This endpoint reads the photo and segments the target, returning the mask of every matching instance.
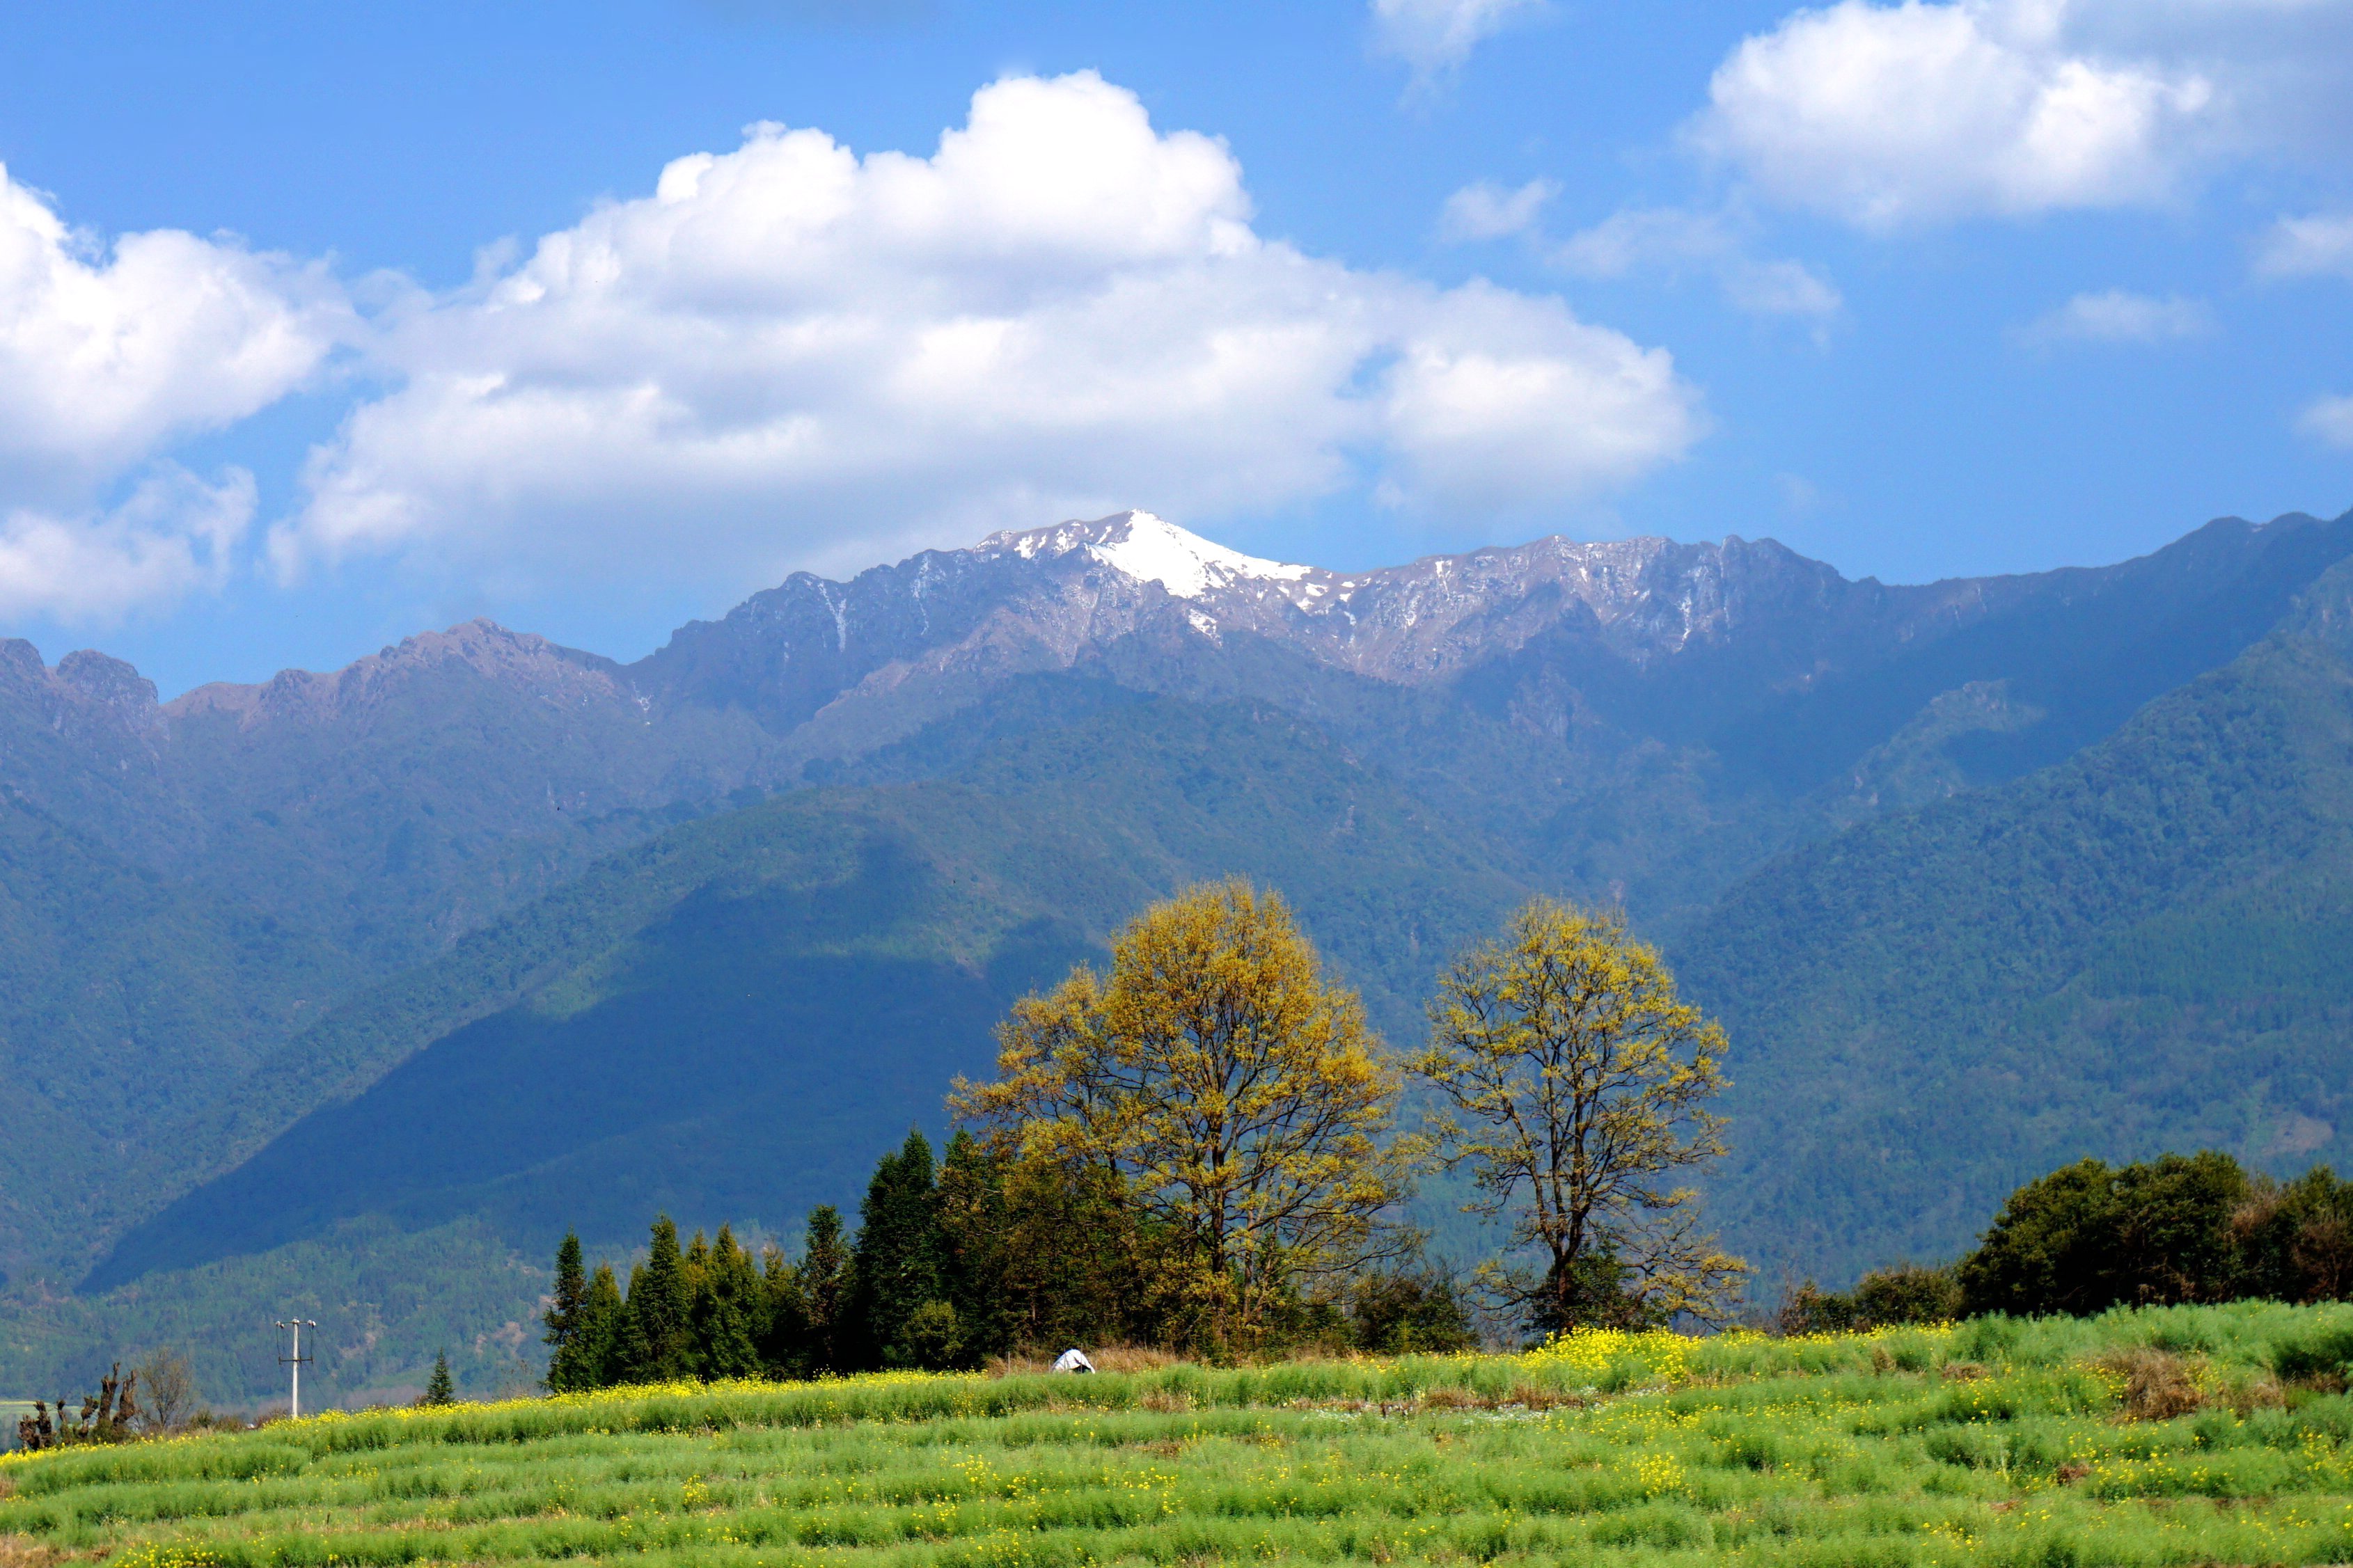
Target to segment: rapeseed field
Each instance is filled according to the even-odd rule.
[[[1082,1377],[881,1375],[808,1384],[690,1384],[445,1408],[326,1415],[238,1433],[0,1459],[0,1564],[92,1561],[142,1567],[533,1562],[929,1567],[1346,1562],[1870,1564],[2319,1563],[2353,1560],[2353,1401],[2343,1393],[2353,1310],[2251,1304],[1808,1337],[1582,1333],[1525,1355],[1317,1362]]]

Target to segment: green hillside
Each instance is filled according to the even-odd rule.
[[[1733,1162],[1715,1185],[1735,1237],[1831,1278],[1904,1255],[1940,1258],[1962,1248],[2002,1194],[2025,1178],[2085,1154],[2119,1158],[2211,1144],[2274,1168],[2353,1158],[2353,572],[2339,565],[2277,630],[2232,663],[2152,703],[2115,735],[2057,766],[2007,785],[1873,822],[1788,856],[1748,879],[1675,942],[1694,991],[1723,1012],[1738,1044]]]
[[[1188,881],[1241,870],[1284,889],[1338,971],[1362,988],[1384,1027],[1411,1031],[1434,968],[1524,893],[1481,852],[1310,728],[1279,712],[1094,693],[1050,679],[1013,700],[1080,705],[1060,728],[1013,727],[975,751],[958,779],[805,792],[679,828],[600,864],[585,879],[325,1020],[257,1069],[227,1114],[186,1126],[174,1141],[209,1146],[223,1174],[132,1231],[90,1278],[93,1291],[285,1247],[373,1215],[417,1232],[475,1215],[535,1258],[571,1224],[595,1241],[628,1246],[657,1207],[783,1232],[817,1202],[847,1202],[912,1117],[935,1123],[950,1079],[987,1068],[993,1024],[1021,992],[1058,978],[1145,903]],[[269,1113],[294,1095],[321,1107],[274,1139]]]
[[[1789,1340],[1593,1333],[1528,1356],[1306,1363],[1221,1371],[1188,1365],[1094,1377],[887,1374],[818,1384],[697,1385],[321,1418],[160,1444],[63,1450],[0,1461],[0,1560],[42,1562],[69,1554],[138,1568],[320,1563],[890,1563],[898,1565],[1525,1561],[1809,1564],[2339,1563],[2353,1547],[2353,1401],[2341,1392],[2348,1310],[2258,1306],[2120,1313],[2093,1321],[2005,1321]]]
[[[0,985],[0,1272],[23,1271],[83,1236],[117,1230],[152,1206],[152,1195],[117,1181],[133,1133],[184,1117],[219,1084],[253,1067],[265,1043],[306,1022],[307,1002],[349,978],[339,953],[307,928],[134,863],[19,796],[0,792],[0,945],[7,953],[8,984]]]
[[[438,659],[396,649],[338,677],[290,676],[240,695],[241,710],[210,688],[165,710],[131,667],[91,652],[67,656],[52,679],[27,644],[0,641],[0,1272],[54,1290],[81,1272],[95,1249],[200,1177],[216,1151],[177,1129],[223,1112],[222,1101],[269,1053],[368,986],[445,952],[456,935],[565,883],[604,854],[724,803],[752,752],[742,716],[696,714],[656,729],[635,705],[563,700],[485,673],[455,655],[506,652],[557,677],[587,679],[606,662],[469,626],[425,641],[450,655]]]

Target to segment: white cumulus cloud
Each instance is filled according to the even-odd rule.
[[[1700,432],[1700,417],[1664,350],[1640,348],[1620,334],[1578,321],[1563,304],[1475,283],[1440,298],[1416,331],[1403,341],[1403,356],[1386,379],[1386,437],[1398,460],[1382,493],[1392,504],[1476,513],[1533,510],[1571,496],[1630,480],[1686,447]]]
[[[2206,336],[2216,329],[2211,311],[2204,303],[2179,296],[2157,297],[2116,289],[2079,294],[2020,331],[2019,337],[2029,344],[2046,345],[2065,341],[2120,343],[2152,343]]]
[[[234,241],[168,230],[125,235],[110,244],[69,229],[46,199],[0,171],[0,603],[19,614],[107,615],[217,580],[227,545],[252,517],[251,479],[237,473],[212,486],[155,461],[174,439],[226,426],[279,400],[311,377],[352,326],[341,291],[321,269],[252,252]],[[106,505],[112,486],[144,470],[149,477],[116,505]]]
[[[2223,119],[2215,80],[2195,64],[2101,48],[2065,0],[1906,0],[1894,6],[1845,0],[1823,9],[1798,11],[1770,32],[1744,40],[1713,75],[1709,106],[1692,129],[1699,145],[1737,166],[1767,196],[1880,231],[1973,216],[2147,205],[2173,199],[2213,145]]]
[[[2256,269],[2259,275],[2274,279],[2333,275],[2353,279],[2353,215],[2313,215],[2282,218],[2266,233],[2257,250]]]
[[[272,540],[281,567],[376,552],[524,582],[676,578],[738,589],[796,565],[839,568],[918,544],[961,542],[985,529],[1143,504],[1191,521],[1278,507],[1369,479],[1398,503],[1441,519],[1587,497],[1683,453],[1699,430],[1695,398],[1663,353],[1577,321],[1556,300],[1353,269],[1258,237],[1238,165],[1221,142],[1187,132],[1158,132],[1129,92],[1085,73],[991,84],[930,156],[854,153],[817,130],[756,126],[736,151],[673,161],[648,195],[609,203],[467,289],[416,306],[381,325],[376,353],[396,384],[358,409],[308,466],[309,502]]]
[[[2297,428],[2308,436],[2342,449],[2353,449],[2353,395],[2318,397],[2302,411],[2297,420]]]
[[[1542,10],[1542,0],[1370,0],[1376,46],[1383,52],[1408,62],[1419,79],[1430,79],[1460,68],[1480,44],[1514,22]]]

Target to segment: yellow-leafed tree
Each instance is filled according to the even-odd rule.
[[[1493,1289],[1539,1330],[1664,1321],[1683,1313],[1716,1321],[1729,1310],[1746,1265],[1724,1254],[1697,1226],[1694,1194],[1671,1179],[1723,1153],[1723,1121],[1705,1106],[1722,1089],[1723,1029],[1677,996],[1672,977],[1653,948],[1631,939],[1620,916],[1539,899],[1518,910],[1503,933],[1459,959],[1440,980],[1429,1047],[1409,1065],[1447,1107],[1433,1129],[1442,1162],[1471,1170],[1478,1197],[1471,1210],[1506,1220],[1514,1250],[1537,1257],[1538,1269],[1495,1265],[1482,1271]]]
[[[998,1030],[998,1081],[980,1086],[960,1081],[950,1103],[961,1119],[982,1122],[1023,1155],[1097,1166],[1114,1173],[1165,1258],[1174,1258],[1186,1279],[1152,1282],[1218,1339],[1248,1342],[1297,1281],[1360,1266],[1388,1245],[1379,1221],[1404,1191],[1406,1158],[1388,1140],[1399,1083],[1354,993],[1324,981],[1319,958],[1280,896],[1233,879],[1192,889],[1140,915],[1116,941],[1107,973],[1079,968],[1054,992],[1023,998]]]

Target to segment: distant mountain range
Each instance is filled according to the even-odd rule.
[[[566,1223],[623,1247],[652,1209],[788,1228],[813,1202],[848,1202],[876,1152],[914,1121],[934,1125],[947,1077],[986,1066],[989,1026],[1013,996],[1092,953],[1137,907],[1189,879],[1240,870],[1280,886],[1393,1038],[1411,1039],[1436,966],[1531,890],[1622,902],[1733,1030],[1733,1161],[1714,1201],[1732,1239],[1772,1270],[1841,1279],[1875,1260],[1957,1248],[2006,1185],[2060,1159],[2213,1142],[2274,1166],[2335,1157],[2353,1079],[2353,517],[2220,522],[2122,565],[1900,588],[1851,580],[1771,542],[1539,542],[1348,575],[1239,555],[1141,512],[1006,535],[832,582],[800,574],[628,667],[480,622],[409,639],[339,672],[199,689],[169,703],[119,660],[0,642],[0,1387],[259,1299],[332,1277],[354,1344],[330,1382],[382,1384],[453,1332],[495,1360],[518,1336],[390,1302],[367,1258],[540,1258]],[[511,1318],[528,1310],[530,1275],[510,1271]],[[504,1297],[451,1293],[493,1317]]]

